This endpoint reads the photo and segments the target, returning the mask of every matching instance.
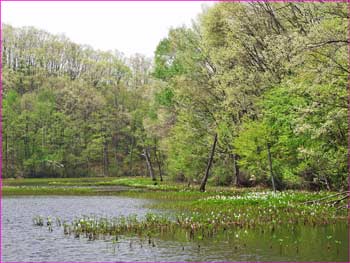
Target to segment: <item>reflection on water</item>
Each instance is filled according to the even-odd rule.
[[[71,236],[65,236],[61,228],[54,228],[54,232],[50,232],[44,227],[35,227],[32,222],[33,217],[37,215],[57,217],[70,221],[76,216],[94,214],[100,216],[114,216],[136,214],[143,215],[150,211],[143,206],[152,201],[120,197],[51,197],[7,197],[2,200],[2,256],[1,261],[348,261],[348,230],[346,221],[330,226],[309,227],[301,226],[297,227],[287,226],[271,229],[263,228],[251,230],[238,229],[219,233],[216,239],[206,239],[200,238],[194,241],[189,241],[185,234],[180,232],[170,236],[164,234],[152,239],[135,237],[119,237],[118,242],[113,242],[109,239],[90,241],[84,238],[75,238]]]

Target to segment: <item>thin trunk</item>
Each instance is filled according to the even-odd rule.
[[[129,173],[132,174],[133,174],[132,169],[133,171],[133,151],[135,142],[135,138],[133,137],[132,136],[132,141],[130,153],[130,157],[129,168]]]
[[[156,177],[155,177],[153,168],[152,163],[150,158],[149,149],[148,147],[144,149],[144,154],[146,161],[147,166],[149,173],[149,174],[153,181],[156,181]]]
[[[104,144],[103,155],[103,174],[104,176],[108,176],[108,162],[109,164],[108,157],[108,144],[105,140]]]
[[[25,157],[24,155],[25,160],[29,158],[29,150],[30,152],[29,146],[29,142],[28,135],[29,131],[28,122],[28,117],[26,117],[26,126],[25,130],[24,145],[24,153]]]
[[[325,183],[328,191],[331,191],[331,189],[328,178],[327,177],[326,175],[325,177]]]
[[[201,183],[200,187],[200,191],[203,192],[205,191],[205,187],[210,173],[210,171],[212,164],[214,156],[216,146],[217,142],[217,136],[218,138],[217,132],[214,137],[214,140],[211,151],[207,166],[206,171]]]
[[[61,135],[60,136],[60,150],[61,150],[65,153],[66,153],[65,140],[65,129],[63,125],[62,128],[60,130]],[[62,163],[63,167],[62,172],[62,177],[66,177],[67,175],[67,170],[66,166],[67,166],[66,158],[66,154],[63,154],[63,158]]]
[[[112,143],[113,141],[114,157],[114,163],[117,168],[118,166],[118,137],[116,136],[115,135],[113,139]]]
[[[241,182],[240,181],[240,171],[238,163],[239,156],[237,154],[233,154],[231,155],[233,162],[233,169],[234,173],[233,180],[233,185],[238,186],[239,186]]]
[[[159,157],[157,153],[157,148],[155,145],[154,151],[155,157],[157,164],[159,172],[160,180],[161,181],[163,181],[162,173],[161,162]]]
[[[11,177],[15,177],[15,152],[16,146],[14,142],[13,143],[14,145],[13,146],[11,162],[12,160],[12,168],[11,166],[12,170],[11,173]]]
[[[267,143],[268,156],[269,166],[271,179],[273,190],[275,193],[276,191],[276,190],[274,178],[273,172],[272,161],[270,149],[270,145],[271,144]]]
[[[82,136],[83,136],[84,149],[87,149],[88,148],[87,129],[85,124],[87,123],[87,117],[86,113],[84,113],[83,118],[83,132]],[[89,161],[87,161],[86,164],[86,169],[88,174],[90,174],[90,168]]]
[[[6,131],[5,142],[5,174],[4,172],[6,178],[7,176],[8,178],[8,134]]]
[[[42,152],[45,152],[45,127],[43,123],[42,130],[42,142],[41,146]]]

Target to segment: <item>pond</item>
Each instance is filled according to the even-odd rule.
[[[348,261],[348,227],[346,221],[327,226],[285,226],[274,229],[261,228],[253,229],[238,229],[220,234],[213,239],[190,241],[180,233],[174,236],[162,235],[150,242],[146,239],[135,236],[125,237],[119,237],[118,242],[112,242],[109,238],[91,241],[82,237],[65,236],[61,228],[54,228],[52,233],[45,227],[38,227],[33,225],[33,217],[38,215],[56,217],[69,221],[81,215],[114,216],[136,214],[140,217],[148,212],[159,212],[145,207],[154,201],[116,196],[67,197],[63,196],[27,196],[25,197],[6,197],[2,199],[2,256],[1,261],[57,261],[180,261]]]

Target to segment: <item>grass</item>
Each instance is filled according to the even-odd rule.
[[[9,179],[3,179],[2,182],[4,191],[9,187],[33,187],[27,189],[27,192],[31,194],[36,194],[37,191],[41,191],[41,187],[78,187],[119,186],[126,186],[134,188],[164,191],[174,191],[182,189],[185,185],[168,181],[159,182],[161,181],[154,182],[150,178],[138,177],[126,177],[122,178],[112,177],[85,177],[81,178],[31,178]],[[11,194],[12,191],[6,191],[6,195],[7,193]],[[50,194],[49,190],[45,193]]]
[[[109,187],[127,186],[135,189],[155,191],[178,191],[184,188],[183,184],[166,181],[161,182],[159,181],[155,182],[148,178],[140,177],[127,177],[123,178],[109,177],[88,177],[84,178],[31,178],[9,179],[2,179],[2,192],[3,196],[16,195],[88,195],[109,194],[113,194],[114,192],[119,192],[117,188],[116,191],[107,188]],[[94,188],[100,188],[98,190]]]
[[[119,178],[112,181],[111,183],[116,185],[120,185],[132,187],[137,188],[142,188],[151,190],[170,191],[174,191],[182,189],[184,186],[183,184],[175,183],[176,182],[164,181],[163,182],[157,181],[155,182],[148,178],[136,177],[127,177],[125,178]]]
[[[12,178],[2,179],[3,186],[113,186],[117,185],[154,190],[167,191],[173,191],[185,189],[196,189],[200,187],[196,185],[188,188],[187,183],[180,183],[174,182],[166,178],[164,181],[159,181],[153,182],[150,178],[144,177],[134,176],[136,177],[91,177],[69,178],[20,178],[16,179]],[[215,189],[215,191],[221,191],[225,189],[230,189],[227,187],[219,187],[208,185],[207,189],[211,191]]]
[[[35,186],[6,186],[2,188],[2,196],[33,195],[97,195],[99,194],[96,190],[92,188],[82,187],[72,187],[68,188],[64,187],[55,187]]]
[[[115,177],[83,177],[81,178],[30,178],[8,179],[2,179],[3,186],[89,186],[104,185],[113,184],[112,181],[116,179]]]

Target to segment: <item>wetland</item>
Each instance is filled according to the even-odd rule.
[[[183,186],[181,190],[173,190],[182,186],[165,182],[155,186],[149,178],[132,178],[118,182],[122,185],[113,185],[119,179],[89,182],[69,180],[42,179],[34,183],[31,179],[13,180],[4,180],[2,204],[2,261],[190,261],[348,261],[348,227],[346,217],[346,211],[318,203],[307,204],[307,200],[319,200],[332,194],[325,192],[312,192],[288,191],[275,193],[261,189],[243,189],[223,188],[219,190],[209,189],[205,193]],[[79,188],[78,184],[86,190],[82,195],[80,191],[66,195],[65,191]],[[35,194],[46,188],[45,195]]]

